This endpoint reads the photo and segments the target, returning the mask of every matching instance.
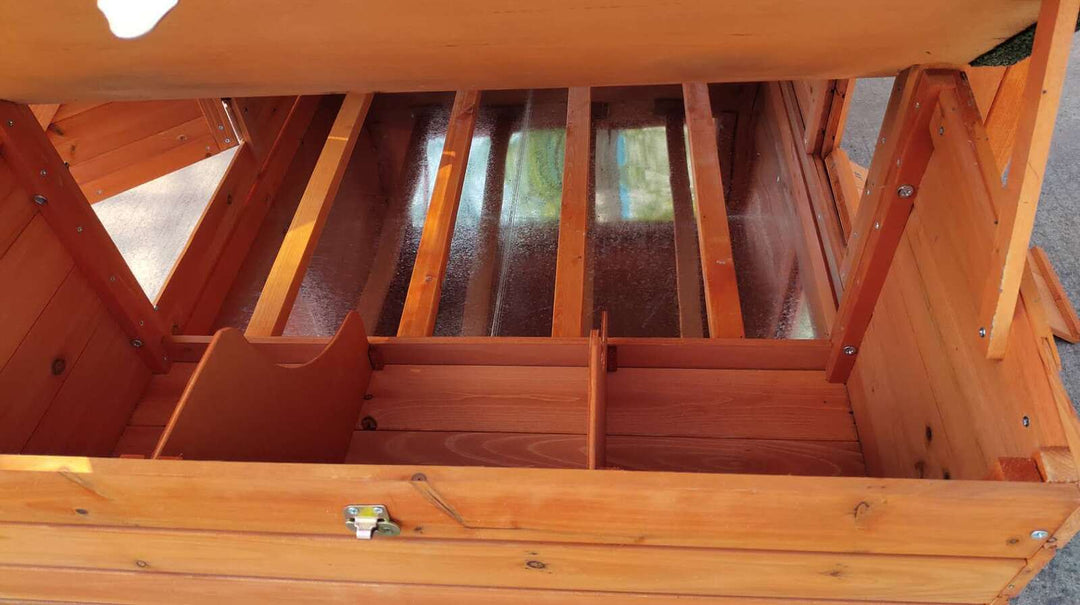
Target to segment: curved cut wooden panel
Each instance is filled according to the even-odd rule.
[[[368,344],[362,320],[355,311],[348,315],[336,335],[318,357],[303,366],[287,367],[275,364],[244,338],[241,332],[231,328],[218,331],[193,375],[154,452],[153,458],[178,457],[187,459],[282,462],[340,462],[344,461],[372,370],[368,356]]]

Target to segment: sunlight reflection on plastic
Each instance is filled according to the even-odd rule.
[[[131,39],[139,37],[151,31],[169,11],[177,5],[179,0],[98,0],[97,6],[105,16],[111,31],[116,37],[123,39]]]

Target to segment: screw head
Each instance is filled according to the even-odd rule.
[[[943,126],[941,126],[940,128],[939,126],[938,133],[939,135],[943,135],[945,130]]]
[[[224,126],[219,124],[217,127],[217,128],[219,131],[223,131],[224,130]]]
[[[82,233],[83,231],[83,227],[81,226],[77,226],[76,228],[76,232],[78,233]]]
[[[1049,532],[1042,530],[1036,530],[1031,532],[1031,538],[1037,540],[1043,540],[1049,537]]]
[[[857,352],[857,347],[850,345],[848,345],[843,347],[842,351],[844,355],[849,356],[854,356]]]
[[[346,508],[346,513],[350,515],[354,515],[358,514],[359,510],[358,508],[353,506],[350,506]]]
[[[909,198],[913,196],[915,192],[913,185],[905,184],[898,187],[897,191],[897,195],[901,198]]]
[[[985,327],[980,327],[978,331],[978,334],[980,338],[985,338],[987,334],[987,331]]]
[[[1023,416],[1022,419],[1022,425],[1026,428],[1030,427],[1031,422],[1029,417],[1027,416]]]
[[[373,507],[372,512],[373,512],[378,515],[382,514],[386,511],[381,507]]]
[[[135,339],[131,339],[130,344],[135,348],[141,348],[144,344],[142,340],[138,338],[133,338]]]
[[[39,171],[39,175],[43,177],[48,175],[46,174],[48,174],[46,169],[42,169]]]
[[[7,124],[8,127],[14,127],[15,123],[13,120],[7,120],[6,124]]]
[[[32,198],[35,204],[40,205],[38,206],[43,206],[47,204],[48,200],[45,196],[40,194],[36,194]]]
[[[875,230],[880,230],[880,222],[875,222],[874,227]]]

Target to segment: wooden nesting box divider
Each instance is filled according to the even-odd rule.
[[[254,602],[566,603],[643,601],[724,604],[1007,604],[1080,528],[1080,423],[1064,388],[1056,340],[1080,341],[1080,321],[1045,253],[1029,241],[1080,0],[820,3],[785,7],[685,0],[631,5],[557,0],[522,12],[478,0],[447,5],[329,2],[302,10],[284,2],[179,3],[139,40],[115,40],[94,6],[45,1],[0,7],[7,45],[0,71],[0,199],[0,601],[125,603]],[[221,152],[233,153],[156,299],[143,292],[130,249],[117,245],[97,214],[108,204],[169,204],[138,186]],[[842,144],[857,77],[896,76],[870,163],[860,167]],[[1031,57],[1009,67],[970,67],[967,62],[1036,22]],[[207,36],[209,21],[231,27]]]

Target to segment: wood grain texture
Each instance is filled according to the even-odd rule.
[[[995,236],[991,272],[984,283],[980,313],[987,333],[986,344],[988,358],[1000,359],[1005,355],[1019,294],[1020,285],[1030,240],[1062,91],[1071,44],[1080,6],[1080,0],[1046,0],[1042,4],[1018,121],[1016,140],[1009,163],[1014,168],[1006,185],[1006,194]]]
[[[287,576],[300,579],[462,585],[467,586],[775,597],[801,596],[810,598],[897,599],[965,603],[989,601],[1025,562],[1016,559],[964,558],[715,550],[629,546],[616,549],[591,545],[423,540],[373,540],[358,550],[355,538],[209,532],[2,524],[0,534],[11,548],[0,551],[0,563],[130,570],[141,560],[146,568],[181,573],[211,573],[257,577]],[[343,559],[351,560],[353,565],[327,565]]]
[[[291,311],[307,268],[334,200],[374,95],[370,93],[349,93],[344,100],[280,248],[245,332],[249,336],[277,336],[282,333]]]
[[[672,200],[676,277],[679,311],[679,335],[683,338],[700,338],[704,336],[704,323],[702,319],[702,282],[700,276],[700,260],[693,203],[685,134],[685,112],[672,109],[665,114],[666,147],[670,172],[669,177]]]
[[[34,205],[29,203],[30,197],[22,188],[7,162],[2,160],[3,149],[0,147],[0,258],[4,255],[14,241],[37,213]]]
[[[850,601],[799,600],[626,593],[486,588],[408,584],[315,581],[166,573],[139,571],[112,571],[70,568],[21,566],[0,566],[0,591],[17,599],[106,603],[120,602],[132,605],[186,605],[196,602],[212,605],[225,605],[240,602],[256,602],[271,605],[318,605],[361,602],[379,605],[407,602],[414,605],[443,605],[448,602],[482,605],[576,605],[589,604],[612,605],[647,601],[651,605],[849,605]],[[875,601],[875,605],[914,605],[909,603]]]
[[[154,457],[179,456],[190,459],[249,460],[304,462],[331,462],[343,460],[371,371],[363,325],[357,314],[350,313],[324,353],[309,363],[295,368],[285,368],[268,362],[234,329],[220,330],[193,375],[154,452]]]
[[[551,434],[472,432],[359,430],[354,433],[346,460],[350,464],[424,465],[433,464],[446,465],[527,468],[586,468],[586,437],[582,434]]]
[[[597,469],[606,467],[607,435],[607,413],[608,353],[607,335],[608,321],[606,311],[602,318],[602,328],[591,330],[589,342],[589,356],[587,402],[586,448],[587,468]]]
[[[588,369],[584,367],[453,366],[447,365],[413,366],[386,365],[382,370],[373,373],[368,391],[370,398],[363,403],[361,415],[375,418],[380,429],[393,430],[477,431],[586,434]]]
[[[608,432],[613,435],[649,435],[654,436],[853,441],[857,440],[846,391],[842,386],[826,383],[821,372],[785,371],[667,369],[621,368],[608,376]]]
[[[590,327],[591,309],[585,309],[585,292],[588,226],[590,222],[590,172],[592,168],[592,113],[591,92],[588,87],[570,88],[567,105],[566,140],[563,169],[562,194],[559,218],[559,232],[552,327],[552,337],[584,337]]]
[[[11,453],[20,452],[79,359],[103,313],[102,305],[80,273],[74,269],[68,275],[47,304],[40,310],[36,320],[18,347],[0,370],[0,388],[3,404],[0,409],[0,451]]]
[[[32,195],[42,195],[48,201],[38,209],[72,257],[88,282],[129,338],[141,342],[140,355],[146,365],[155,371],[164,371],[168,365],[162,343],[165,330],[146,295],[69,172],[26,106],[3,102],[0,106],[0,138],[6,159],[25,190]]]
[[[744,330],[730,236],[717,144],[717,130],[710,103],[708,88],[705,83],[683,84],[683,91],[698,228],[698,238],[710,338],[736,338],[745,336]]]
[[[1041,247],[1033,246],[1030,251],[1028,262],[1033,268],[1036,281],[1044,298],[1045,307],[1055,336],[1072,343],[1080,342],[1080,319],[1045,251]]]
[[[480,102],[480,92],[475,90],[457,91],[452,109],[442,154],[432,191],[397,335],[405,337],[431,336],[433,332],[454,229]]]
[[[4,8],[0,20],[11,25],[10,48],[16,49],[0,73],[0,98],[39,103],[73,99],[189,97],[194,98],[310,94],[362,89],[383,91],[535,88],[705,81],[743,82],[791,79],[889,75],[930,58],[944,64],[963,64],[1034,22],[1038,11],[1035,3],[1000,0],[915,1],[900,8],[886,0],[873,0],[854,11],[849,0],[838,0],[788,7],[780,20],[774,6],[725,1],[703,6],[698,2],[682,0],[661,6],[558,0],[528,13],[493,11],[490,2],[472,0],[466,4],[437,6],[415,2],[359,8],[347,0],[329,0],[317,11],[303,10],[290,3],[241,0],[224,9],[204,2],[182,2],[139,45],[140,53],[126,52],[129,42],[112,37],[93,5],[72,8],[64,2],[52,0],[28,10],[18,4]],[[242,32],[192,45],[191,38],[209,23],[248,23]],[[260,56],[259,62],[222,62],[221,56]],[[926,28],[926,23],[965,24],[961,27]],[[320,32],[321,45],[310,46],[310,32]],[[551,27],[573,18],[574,28]],[[260,35],[271,29],[277,34],[270,41]],[[468,45],[457,36],[469,30]],[[627,39],[626,31],[642,32]],[[57,48],[54,39],[68,42]]]
[[[357,485],[363,485],[366,499],[393,503],[393,514],[405,530],[399,540],[431,538],[687,546],[721,548],[1027,558],[1042,546],[1028,537],[1032,527],[1059,527],[1080,503],[1080,493],[1071,485],[968,481],[727,475],[569,470],[278,464],[15,456],[0,456],[0,520],[20,523],[171,528],[342,536],[341,503],[355,501]],[[267,526],[264,501],[257,495],[275,492],[274,525]],[[433,495],[456,511],[463,524],[431,501]],[[695,501],[671,517],[671,502]],[[89,511],[85,517],[73,512],[76,507]],[[668,518],[662,526],[652,522],[658,517]]]

